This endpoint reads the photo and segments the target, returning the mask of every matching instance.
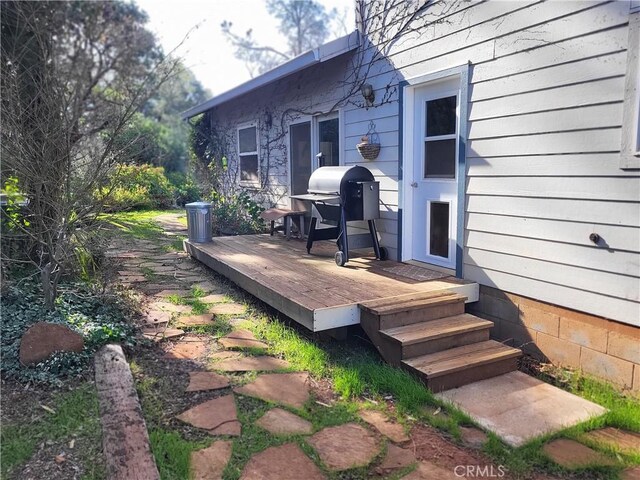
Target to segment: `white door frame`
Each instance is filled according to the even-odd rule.
[[[288,208],[292,208],[292,201],[289,197],[292,193],[292,175],[293,173],[292,169],[291,146],[291,127],[300,124],[309,122],[310,126],[311,146],[310,144],[312,158],[310,159],[311,163],[311,169],[313,172],[313,132],[314,126],[313,117],[309,115],[303,115],[288,124],[287,131],[287,165],[288,169],[287,182],[287,202]]]
[[[401,220],[399,224],[399,230],[401,254],[401,261],[407,261],[412,260],[413,243],[413,190],[411,186],[414,176],[414,136],[415,90],[437,80],[458,78],[459,84],[459,110],[457,174],[457,212],[451,212],[456,228],[455,268],[457,277],[462,278],[463,274],[464,215],[465,207],[466,163],[465,149],[467,140],[468,96],[469,64],[456,67],[415,77],[401,82],[400,95],[402,150],[399,174],[401,179],[399,196],[401,213]]]

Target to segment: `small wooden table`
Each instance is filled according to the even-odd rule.
[[[305,211],[297,211],[279,208],[271,208],[261,213],[260,217],[265,220],[270,222],[270,235],[273,236],[274,232],[284,230],[287,240],[291,239],[291,228],[293,220],[298,220],[301,236],[303,236],[305,227],[304,222]],[[275,220],[284,219],[282,226],[275,226]]]

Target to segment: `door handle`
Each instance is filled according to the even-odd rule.
[[[418,187],[418,183],[414,181],[415,182],[413,182],[409,185],[413,188],[417,188]]]

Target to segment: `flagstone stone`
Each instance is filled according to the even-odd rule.
[[[195,427],[207,430],[214,435],[233,435],[238,436],[241,432],[241,427],[240,423],[237,419],[237,414],[235,401],[233,395],[229,394],[207,401],[188,410],[177,416],[176,418]]]
[[[210,359],[215,362],[231,359],[245,358],[245,355],[240,352],[236,351],[218,351],[210,354]]]
[[[624,470],[620,473],[620,480],[636,480],[640,478],[640,466],[635,466],[637,467],[631,467]]]
[[[217,341],[226,348],[232,348],[243,349],[248,348],[265,349],[269,346],[263,342],[258,340],[252,332],[248,330],[243,329],[241,330],[236,330],[222,337]]]
[[[199,315],[194,315],[182,316],[177,319],[177,324],[181,326],[195,327],[198,326],[206,326],[211,325],[215,323],[211,315],[209,314],[201,314]]]
[[[228,387],[230,383],[228,378],[214,372],[207,372],[198,371],[194,372],[189,372],[189,383],[185,391],[190,392],[199,391],[214,390]]]
[[[408,434],[407,436],[402,425],[392,422],[381,412],[374,410],[363,410],[359,412],[359,416],[366,422],[371,425],[384,435],[394,442],[399,443],[405,442],[409,440]]]
[[[177,338],[185,334],[184,330],[173,328],[159,328],[147,327],[142,330],[143,336],[148,339],[153,341],[158,342],[169,339]]]
[[[232,451],[232,442],[219,440],[212,443],[209,447],[192,452],[190,460],[191,472],[193,480],[221,480],[223,472],[231,457]]]
[[[168,302],[157,301],[159,302],[154,302],[149,305],[151,309],[156,310],[161,310],[174,313],[189,313],[192,311],[192,307],[188,305],[179,305]]]
[[[355,423],[350,423],[338,426],[326,428],[315,434],[306,441],[316,450],[322,461],[329,470],[340,471],[368,465],[380,453],[380,446],[378,441],[370,431]]]
[[[222,294],[211,294],[198,298],[199,301],[206,304],[210,304],[223,302],[227,299],[226,295]]]
[[[312,433],[312,423],[290,412],[280,408],[274,408],[265,413],[255,424],[275,435],[304,435]]]
[[[461,435],[463,442],[470,446],[474,448],[480,448],[487,442],[488,438],[487,434],[481,430],[473,427],[460,427]]]
[[[615,460],[580,443],[573,440],[561,438],[551,441],[543,446],[543,451],[551,460],[567,469],[574,469],[592,465],[599,465],[606,466],[617,465]]]
[[[158,273],[166,273],[171,272],[171,273],[175,272],[175,267],[171,265],[156,265],[149,267],[153,272]]]
[[[608,427],[591,431],[584,434],[584,438],[597,443],[606,445],[611,447],[615,447],[622,451],[632,452],[636,452],[640,453],[640,434],[611,427]]]
[[[239,394],[258,398],[263,400],[281,404],[296,408],[302,408],[309,398],[308,373],[283,373],[281,374],[263,374],[258,376],[255,381],[241,387],[237,387],[233,390]]]
[[[171,313],[166,311],[158,310],[152,310],[147,311],[143,313],[143,320],[148,324],[164,324],[168,323],[171,319]]]
[[[252,457],[246,465],[239,480],[298,480],[302,479],[307,480],[321,480],[326,478],[319,469],[304,453],[299,446],[293,443],[287,444],[275,447],[270,447]]]
[[[142,275],[129,275],[127,276],[121,276],[119,279],[120,283],[126,284],[137,283],[146,281],[146,278]]]
[[[189,290],[181,289],[165,289],[155,294],[154,296],[158,297],[162,297],[164,298],[172,296],[184,297],[188,297],[192,294]]]
[[[284,360],[268,356],[242,356],[240,357],[224,359],[213,364],[212,367],[216,370],[232,372],[251,371],[268,371],[285,369],[289,367],[289,363]]]
[[[246,313],[246,307],[243,305],[235,303],[225,303],[223,304],[219,304],[212,307],[209,311],[210,313],[218,315],[240,315]]]
[[[177,342],[172,347],[165,355],[165,358],[197,360],[204,356],[207,346],[205,342],[198,337],[192,335],[188,335],[183,337]]]
[[[387,452],[382,462],[376,469],[377,472],[381,474],[386,474],[393,470],[404,468],[415,463],[417,460],[415,455],[412,450],[399,447],[393,444],[388,444]]]
[[[117,272],[120,277],[131,277],[140,276],[141,272],[138,270],[122,270]]]
[[[416,470],[401,478],[404,480],[459,480],[460,477],[456,476],[453,470],[446,469],[427,461],[421,461],[416,469]]]

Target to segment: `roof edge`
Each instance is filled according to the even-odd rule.
[[[349,34],[338,38],[300,55],[262,74],[227,91],[187,110],[181,114],[181,119],[186,120],[230,100],[264,86],[316,64],[326,61],[353,50],[360,45],[360,33],[356,30]]]

